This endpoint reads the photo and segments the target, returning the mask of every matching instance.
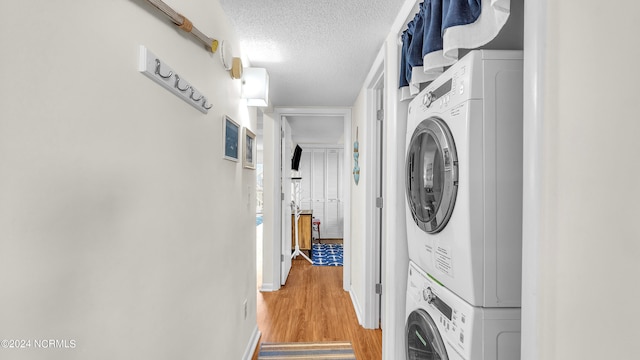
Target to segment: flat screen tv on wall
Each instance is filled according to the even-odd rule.
[[[292,159],[291,169],[297,171],[299,170],[299,166],[302,152],[302,148],[298,145],[297,144],[293,154]]]

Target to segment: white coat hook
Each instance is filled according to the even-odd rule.
[[[191,92],[190,97],[193,101],[197,102],[204,98],[203,94],[202,96],[201,94],[200,97],[196,99],[197,98],[194,98],[195,91],[194,90],[192,86],[191,88]]]
[[[202,107],[206,109],[207,110],[211,109],[213,106],[211,103],[209,106],[205,106],[207,105],[207,100],[204,96],[202,99],[203,99]]]
[[[188,85],[184,88],[182,88],[179,86],[180,80],[180,78],[178,74],[175,74],[175,82],[174,86],[179,90],[184,92],[185,91],[189,90],[190,86],[190,85],[186,84]]]
[[[155,69],[155,74],[163,78],[163,79],[167,79],[169,78],[173,75],[173,71],[169,71],[168,75],[162,75],[160,71],[161,63],[159,59],[155,59],[156,66]]]

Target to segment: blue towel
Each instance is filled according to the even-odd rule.
[[[473,49],[478,48],[492,41],[499,33],[509,18],[510,10],[510,0],[456,0],[445,0],[443,10],[447,21],[443,24],[445,31],[443,32],[444,42],[444,58],[457,59],[457,54],[459,49]]]
[[[446,28],[454,26],[470,24],[476,21],[480,15],[481,11],[481,0],[428,0],[421,4],[421,18],[425,19],[423,38],[422,56],[443,49],[443,35]]]
[[[421,13],[426,22],[422,36],[423,36],[423,43],[424,43],[421,54],[423,58],[427,54],[444,49],[443,48],[442,29],[442,0],[428,0],[421,4]]]
[[[422,61],[422,59],[415,59],[415,53],[411,51],[411,44],[413,39],[415,27],[415,19],[408,23],[408,28],[403,33],[403,45],[401,62],[400,77],[400,87],[407,86],[411,80],[412,68],[412,63],[416,63],[416,61]],[[414,58],[410,59],[409,56],[413,56]]]
[[[403,42],[402,48],[400,64],[399,79],[399,88],[405,87],[409,85],[409,81],[406,76],[407,70],[407,55],[410,41],[409,40],[409,36],[406,29],[402,35],[402,44]]]
[[[510,11],[510,0],[454,0],[425,0],[420,6],[420,10],[407,26],[407,30],[402,35],[402,56],[400,66],[400,75],[399,88],[410,86],[413,91],[417,84],[412,84],[412,76],[413,68],[421,66],[425,76],[421,77],[416,76],[415,82],[424,82],[436,77],[429,77],[442,72],[445,67],[455,63],[458,58],[458,49],[475,49],[494,39],[507,21]]]
[[[443,0],[442,9],[442,33],[447,28],[462,25],[466,25],[475,22],[481,14],[481,0]]]
[[[407,60],[408,64],[411,68],[423,65],[423,57],[422,53],[423,43],[423,38],[422,34],[424,30],[425,22],[422,16],[422,11],[419,11],[411,23],[412,25],[412,37],[408,49],[408,53]],[[423,2],[420,6],[421,8],[424,4]],[[408,76],[408,80],[411,80],[410,76]]]

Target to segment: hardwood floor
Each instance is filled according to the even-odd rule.
[[[299,256],[299,260],[293,260],[292,268],[286,285],[277,292],[258,293],[257,308],[257,318],[258,326],[262,334],[260,342],[305,342],[328,341],[351,341],[357,359],[366,360],[382,359],[382,333],[381,329],[371,330],[362,328],[359,324],[348,292],[344,291],[342,287],[343,280],[342,267],[333,267],[313,266]],[[252,359],[257,360],[260,343]]]

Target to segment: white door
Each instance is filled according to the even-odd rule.
[[[301,178],[300,184],[301,190],[301,201],[300,206],[301,210],[312,210],[312,200],[311,189],[312,175],[311,152],[303,150],[299,166],[299,175]]]
[[[292,199],[291,184],[291,129],[287,120],[283,116],[281,130],[281,143],[282,147],[281,152],[281,194],[282,228],[281,232],[282,236],[281,253],[281,285],[285,284],[291,268],[291,203]]]
[[[326,226],[325,224],[326,220],[324,215],[325,211],[325,204],[326,200],[325,195],[326,158],[324,149],[311,149],[311,161],[312,163],[311,168],[312,172],[311,179],[311,197],[313,216],[321,221],[320,230],[321,238],[327,238],[327,237],[324,231]]]
[[[326,189],[325,216],[324,237],[329,238],[343,238],[342,210],[341,191],[342,189],[341,178],[343,158],[343,149],[326,149],[326,174],[325,179]]]
[[[321,221],[320,234],[322,238],[343,238],[343,186],[342,182],[344,158],[343,159],[344,150],[335,148],[316,148],[303,146],[303,150],[300,163],[298,175],[302,178],[301,183],[301,197],[300,201],[301,209],[313,211],[313,216]]]
[[[320,234],[321,238],[343,238],[343,188],[342,181],[343,177],[344,149],[335,148],[303,147],[303,151],[300,166],[300,174],[303,178],[301,186],[301,204],[303,209],[312,209],[314,217],[321,221]]]

